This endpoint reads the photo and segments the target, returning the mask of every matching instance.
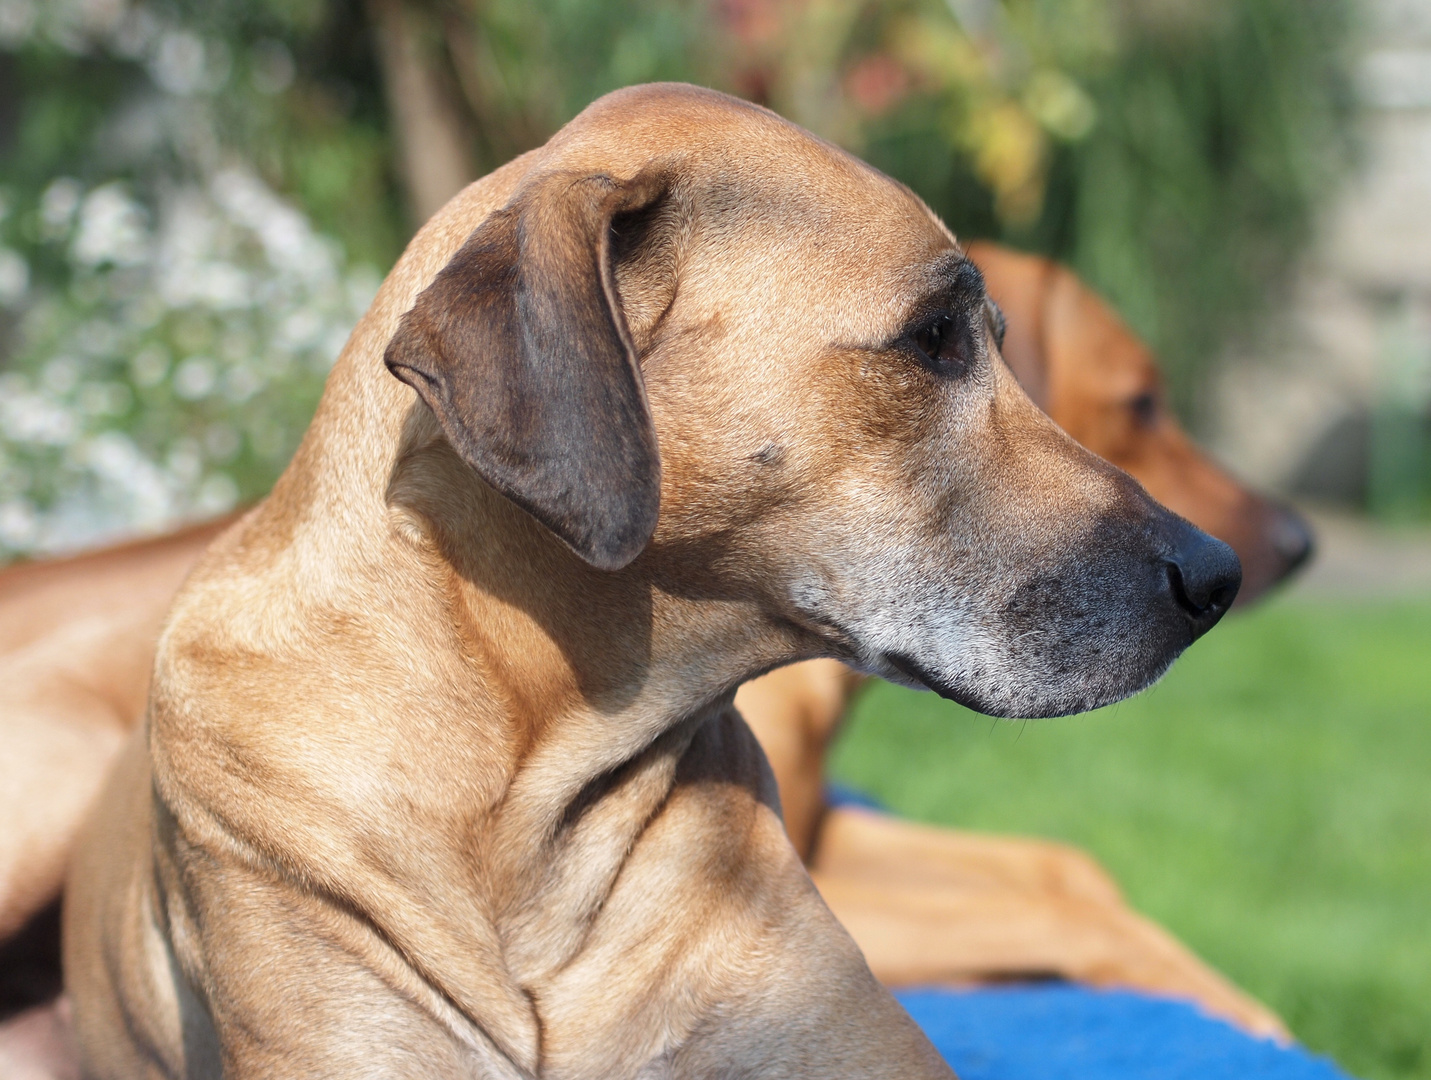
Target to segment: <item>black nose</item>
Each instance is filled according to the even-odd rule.
[[[1314,537],[1308,524],[1301,516],[1289,508],[1280,506],[1274,509],[1274,517],[1269,528],[1269,538],[1274,548],[1284,562],[1278,579],[1291,574],[1309,560],[1314,552]]]
[[[1165,561],[1168,580],[1172,595],[1180,610],[1189,621],[1194,639],[1209,631],[1230,608],[1241,584],[1241,568],[1239,560],[1231,547],[1179,519],[1175,528],[1171,553]]]

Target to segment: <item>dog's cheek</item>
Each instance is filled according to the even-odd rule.
[[[947,432],[940,429],[946,417],[945,400],[948,391],[930,374],[905,357],[883,353],[862,352],[828,357],[820,391],[835,422],[827,428],[837,442],[852,441],[865,445],[881,444],[888,448],[921,446],[934,455],[953,449]]]

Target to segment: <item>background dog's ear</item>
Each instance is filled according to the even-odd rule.
[[[1026,254],[988,241],[974,241],[966,245],[966,253],[984,275],[989,296],[998,305],[1006,319],[1006,335],[1000,346],[1001,356],[1030,398],[1041,408],[1049,407],[1048,307],[1060,267],[1047,258]]]
[[[484,220],[403,318],[384,356],[390,371],[418,392],[461,457],[488,483],[542,522],[590,565],[610,571],[625,566],[643,550],[655,529],[659,508],[660,468],[656,437],[635,352],[616,289],[610,248],[612,216],[652,205],[666,188],[659,176],[622,182],[603,175],[548,173],[525,183],[509,204]]]

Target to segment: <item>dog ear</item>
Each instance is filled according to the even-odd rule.
[[[655,204],[667,186],[658,176],[618,182],[609,176],[555,172],[533,178],[476,229],[403,318],[384,355],[389,371],[417,391],[460,456],[488,483],[544,524],[590,565],[607,571],[622,568],[643,551],[654,530],[659,510],[660,468],[657,442],[634,346],[617,294],[611,251],[612,217]]]

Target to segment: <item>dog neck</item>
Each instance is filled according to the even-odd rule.
[[[531,990],[579,953],[624,864],[678,783],[682,760],[693,740],[725,714],[742,679],[794,656],[794,639],[741,600],[676,595],[662,586],[656,560],[611,573],[590,569],[533,519],[482,483],[437,434],[424,409],[377,365],[352,356],[334,376],[325,410],[384,402],[399,414],[377,417],[367,430],[396,432],[389,449],[325,443],[324,415],[273,499],[216,551],[225,573],[199,576],[179,606],[237,611],[222,633],[243,664],[283,669],[271,682],[328,704],[322,714],[305,712],[301,701],[272,703],[283,730],[229,722],[221,689],[208,693],[206,716],[169,714],[166,689],[184,678],[183,640],[171,639],[156,682],[156,781],[182,829],[218,815],[240,848],[273,843],[262,823],[287,821],[285,849],[264,856],[286,868],[284,876],[381,914],[380,936],[398,946],[392,960],[457,1008],[454,1029],[469,1021],[524,1069],[534,1065],[540,1028]],[[286,774],[323,777],[323,787],[295,807],[283,782],[209,766],[251,751]],[[322,487],[307,471],[320,454],[374,457],[357,473],[324,463],[322,472],[355,478],[345,491]],[[775,785],[762,763],[754,774],[715,779],[774,807]],[[265,581],[261,617],[210,592]],[[184,789],[170,781],[167,762],[186,754]],[[419,831],[392,832],[395,805]],[[358,761],[349,746],[386,748]],[[233,709],[235,717],[254,716],[252,699]],[[402,667],[402,656],[424,656],[420,669]],[[381,488],[366,479],[386,463]],[[319,686],[348,686],[339,699]],[[393,730],[413,745],[392,743]]]
[[[466,191],[428,224],[394,270],[336,366],[314,423],[272,496],[216,548],[180,597],[156,671],[153,717],[155,786],[180,831],[205,834],[246,862],[258,859],[305,892],[338,897],[373,923],[370,949],[389,955],[395,983],[407,983],[464,1037],[490,1043],[524,1070],[535,1068],[541,1031],[532,989],[578,954],[620,872],[681,780],[682,761],[693,741],[735,737],[740,752],[695,755],[741,774],[703,778],[773,807],[776,788],[753,740],[730,715],[729,702],[741,680],[810,650],[740,597],[678,595],[656,556],[613,573],[591,569],[527,514],[486,486],[441,438],[429,412],[383,367],[382,350],[415,297],[491,208],[504,202],[524,166],[520,159]],[[225,764],[248,759],[272,763],[271,773],[245,772]],[[266,686],[285,687],[284,700],[259,701]],[[181,705],[199,697],[206,703],[201,717]],[[284,821],[281,847],[274,848],[273,821]],[[246,671],[230,688],[221,672]],[[205,611],[226,612],[220,626]]]

